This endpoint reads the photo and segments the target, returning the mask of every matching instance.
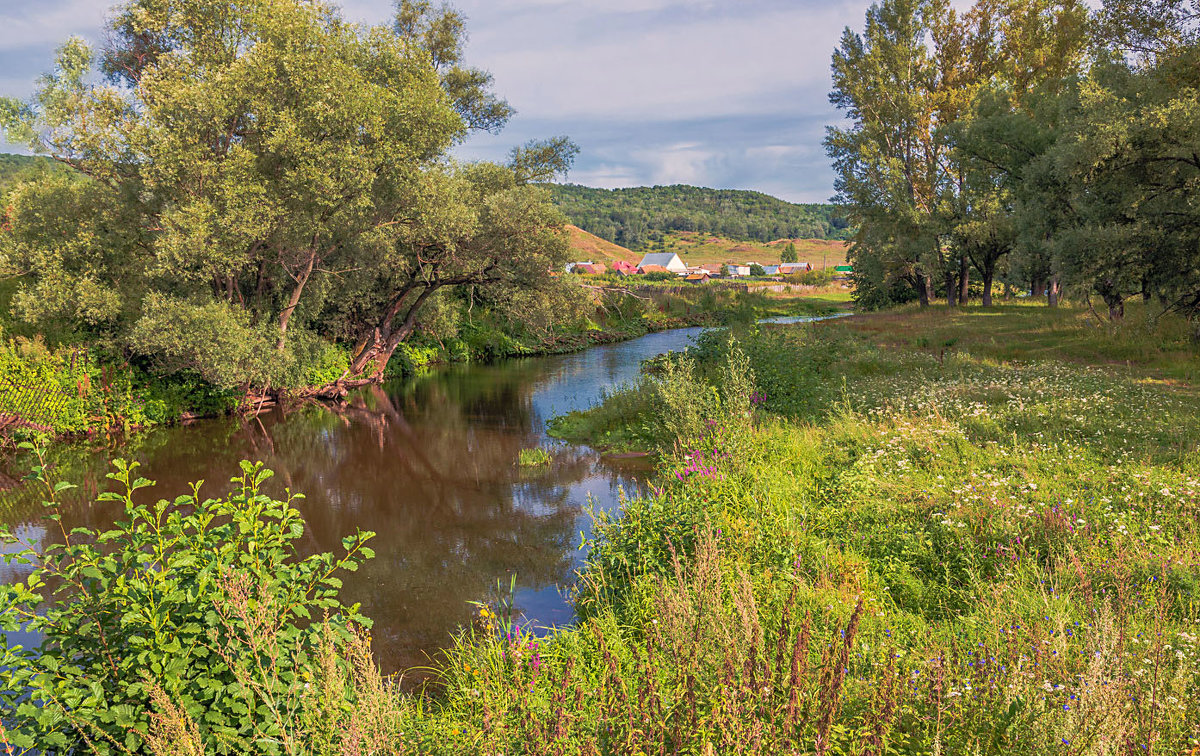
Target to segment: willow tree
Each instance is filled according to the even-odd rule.
[[[102,329],[134,350],[192,367],[221,382],[270,380],[273,365],[286,363],[295,329],[322,331],[321,315],[338,301],[360,300],[372,266],[380,279],[391,260],[380,249],[410,250],[449,216],[478,214],[478,210],[446,210],[440,203],[455,204],[464,192],[438,190],[456,173],[448,151],[475,129],[498,130],[512,110],[490,91],[491,77],[462,63],[464,32],[460,15],[422,3],[402,2],[388,27],[348,24],[334,6],[306,0],[207,0],[184,3],[130,0],[114,9],[107,44],[97,55],[78,39],[61,48],[57,65],[31,102],[4,101],[0,111],[8,139],[22,138],[87,178],[86,186],[27,191],[12,217],[25,313],[34,322],[50,316]],[[75,242],[89,251],[64,260],[59,238],[38,229],[64,208],[102,228]],[[206,363],[234,354],[258,354],[262,369],[230,372]],[[456,237],[478,227],[463,219]],[[193,326],[197,334],[171,333]]]

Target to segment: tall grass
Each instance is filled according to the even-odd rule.
[[[424,691],[403,693],[372,666],[366,639],[316,652],[302,670],[307,686],[264,684],[285,661],[271,654],[271,623],[240,616],[238,589],[217,616],[238,616],[237,658],[266,660],[261,666],[237,668],[243,689],[277,691],[258,709],[273,753],[570,754],[1097,754],[1188,754],[1200,746],[1200,397],[1126,368],[1051,360],[1010,362],[961,350],[883,347],[855,325],[769,329],[709,337],[688,355],[660,362],[635,389],[620,390],[575,422],[653,444],[660,454],[661,474],[647,495],[626,501],[619,515],[599,516],[575,596],[577,623],[549,634],[522,624],[511,601],[481,605],[475,622],[453,641]],[[191,754],[205,723],[167,696],[157,695],[154,753]]]

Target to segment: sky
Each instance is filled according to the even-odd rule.
[[[468,17],[467,63],[493,73],[496,89],[518,112],[499,135],[476,134],[457,150],[462,159],[502,159],[513,146],[531,139],[567,135],[582,149],[568,181],[603,188],[681,183],[719,188],[754,189],[795,202],[825,202],[833,194],[833,174],[821,144],[826,126],[840,119],[828,102],[830,57],[844,27],[861,28],[869,0],[456,0],[452,3]],[[99,44],[109,0],[0,0],[0,95],[29,97],[39,75],[51,67],[56,46],[73,34]],[[391,17],[391,0],[342,0],[343,14],[350,20],[381,24]],[[22,151],[0,141],[0,151]]]

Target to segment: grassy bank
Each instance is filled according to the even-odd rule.
[[[434,683],[421,694],[400,694],[364,659],[361,645],[313,644],[299,676],[323,692],[314,698],[306,683],[254,687],[255,669],[237,666],[237,689],[270,714],[262,726],[306,752],[478,754],[809,754],[1180,754],[1200,746],[1200,515],[1200,400],[1186,376],[1194,357],[1172,340],[1172,323],[1099,329],[1077,312],[1015,307],[991,311],[889,313],[819,323],[711,332],[689,354],[655,362],[637,391],[612,397],[593,414],[660,454],[661,476],[648,494],[628,501],[619,517],[600,517],[575,597],[578,623],[543,636],[518,623],[519,609],[504,600],[480,605],[477,617],[438,663]],[[202,717],[188,708],[184,692],[147,699],[155,754],[218,752]],[[1013,334],[1027,332],[1019,358],[1007,357]],[[1128,351],[1153,338],[1158,347]]]
[[[0,371],[5,379],[0,389],[0,414],[18,415],[24,422],[7,429],[9,441],[41,435],[56,437],[118,433],[177,421],[182,418],[235,412],[242,402],[239,389],[220,388],[185,370],[163,375],[152,365],[92,346],[73,345],[69,338],[49,347],[41,337],[0,333]],[[649,332],[689,326],[714,326],[774,315],[825,312],[831,304],[799,297],[781,298],[716,289],[633,296],[617,289],[596,296],[587,309],[537,328],[506,322],[486,310],[453,325],[434,322],[398,349],[388,367],[390,377],[400,377],[441,364],[574,352],[594,345],[636,338]],[[332,381],[343,375],[351,361],[347,346],[313,340],[289,371],[289,388],[302,389]]]
[[[1195,357],[1173,344],[1171,324],[1096,329],[1084,313],[1013,307],[999,312],[899,313],[744,333],[732,348],[723,336],[709,338],[687,359],[660,366],[636,391],[614,395],[595,414],[598,428],[624,432],[662,452],[661,488],[628,503],[620,519],[602,519],[577,599],[581,622],[546,641],[495,637],[478,628],[451,652],[445,671],[446,694],[425,711],[433,726],[462,734],[445,752],[684,753],[1182,753],[1198,743],[1197,479],[1200,401],[1182,379]]]

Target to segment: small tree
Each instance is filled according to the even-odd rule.
[[[760,265],[756,263],[750,266],[750,276],[765,276],[766,272],[764,268]]]
[[[263,494],[260,487],[273,475],[260,464],[244,462],[229,494],[218,499],[201,498],[199,482],[184,496],[150,505],[134,503],[138,491],[155,485],[138,475],[138,464],[117,460],[110,475],[118,490],[101,494],[98,500],[122,504],[125,514],[111,530],[62,529],[58,499],[74,485],[49,480],[44,462],[32,471],[47,491],[48,519],[59,524],[62,543],[5,555],[5,561],[37,565],[25,580],[8,585],[0,598],[0,618],[4,630],[34,632],[43,638],[38,649],[11,645],[0,651],[0,711],[10,743],[45,753],[137,753],[157,730],[154,709],[167,701],[199,725],[195,735],[207,753],[257,753],[263,741],[278,742],[294,709],[302,705],[307,687],[303,674],[313,656],[346,658],[338,650],[353,638],[353,628],[369,622],[339,600],[338,570],[353,570],[373,553],[364,545],[374,534],[361,531],[343,540],[346,554],[299,557],[295,544],[306,527],[292,503],[296,494],[281,502]],[[16,535],[5,531],[4,541],[18,543]]]
[[[789,241],[785,246],[781,254],[781,263],[795,263],[798,259],[797,250],[794,242]]]

